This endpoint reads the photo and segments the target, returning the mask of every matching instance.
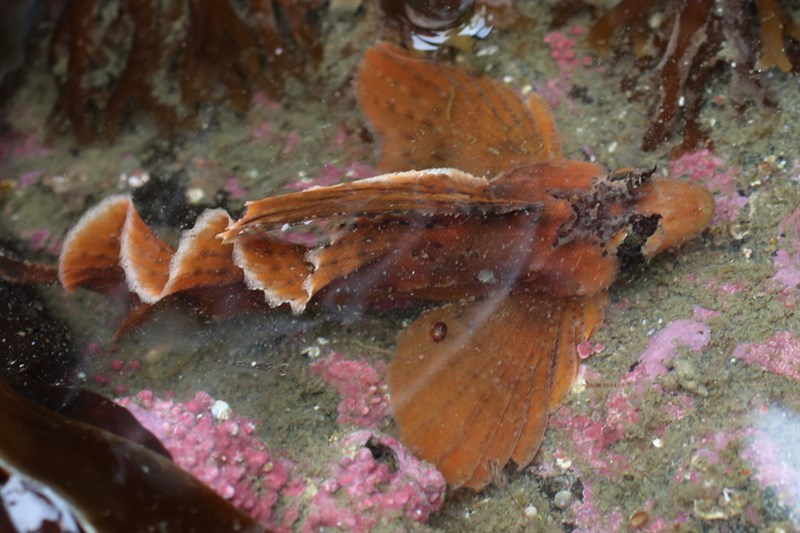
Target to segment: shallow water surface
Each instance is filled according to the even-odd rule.
[[[441,61],[451,58],[522,93],[537,91],[551,104],[568,159],[595,161],[609,168],[656,166],[656,174],[701,183],[714,194],[717,213],[709,229],[678,249],[624,270],[610,290],[611,305],[597,334],[580,348],[579,376],[564,404],[552,414],[544,440],[531,466],[498,468],[493,482],[482,491],[448,490],[431,466],[407,456],[387,407],[386,369],[399,332],[431,305],[422,303],[318,308],[294,315],[287,307],[214,318],[198,317],[188,305],[166,305],[120,339],[113,335],[129,309],[125,294],[107,297],[81,289],[70,295],[59,286],[4,287],[10,317],[2,334],[64,340],[31,350],[37,370],[24,376],[49,375],[48,352],[71,383],[119,400],[142,418],[162,416],[154,431],[180,465],[263,522],[278,530],[495,531],[788,531],[800,529],[800,330],[795,314],[800,301],[800,156],[796,150],[800,121],[800,78],[773,68],[762,79],[775,106],[750,105],[739,111],[730,103],[730,73],[716,73],[707,84],[698,123],[714,144],[669,158],[679,135],[646,152],[640,148],[658,92],[656,81],[641,74],[637,91],[623,89],[639,71],[625,54],[599,61],[583,43],[593,15],[581,10],[559,29],[550,28],[554,2],[517,2],[522,24],[496,28],[465,50],[442,52]],[[365,49],[385,37],[397,38],[374,5],[351,11],[315,2],[313,32],[322,57],[302,80],[291,75],[277,94],[256,85],[244,109],[236,111],[230,97],[200,110],[196,124],[167,134],[134,107],[114,139],[79,143],[72,131],[54,132],[47,120],[58,94],[46,63],[48,27],[44,22],[16,90],[4,97],[0,143],[0,238],[16,257],[54,264],[67,231],[88,208],[112,194],[130,194],[143,219],[171,245],[206,207],[221,207],[239,217],[244,200],[377,175],[376,144],[355,101],[352,80]],[[20,376],[28,347],[3,341],[6,378]],[[313,239],[319,228],[309,224],[295,239]],[[170,98],[169,80],[161,80],[161,97]]]

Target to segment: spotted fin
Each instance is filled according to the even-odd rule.
[[[375,133],[382,141],[379,164],[382,171],[391,172],[411,169],[454,167],[478,176],[495,176],[519,164],[562,158],[561,143],[548,105],[538,96],[531,97],[527,106],[511,88],[490,78],[473,76],[463,68],[414,58],[394,45],[383,43],[369,49],[361,63],[357,81],[358,101]]]
[[[420,171],[398,172],[332,186],[313,188],[300,192],[267,197],[261,200],[247,202],[246,215],[220,235],[227,243],[243,234],[270,230],[297,223],[312,220],[369,216],[401,215],[411,213],[417,216],[425,215],[448,214],[476,209],[500,213],[530,208],[536,203],[517,198],[500,197],[495,195],[488,180],[455,169],[439,168]]]
[[[516,292],[491,295],[484,299],[464,302],[434,309],[424,314],[407,328],[398,339],[396,356],[389,369],[392,411],[399,425],[401,437],[419,456],[435,464],[452,485],[478,489],[491,482],[496,472],[512,460],[521,467],[529,463],[540,446],[550,410],[562,399],[574,379],[577,366],[576,344],[587,338],[597,326],[605,304],[605,296],[580,299],[558,299],[540,294]]]

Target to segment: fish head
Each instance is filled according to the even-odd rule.
[[[603,250],[602,256],[607,263],[613,257],[624,262],[637,259],[648,260],[665,249],[673,248],[698,235],[710,224],[714,213],[714,203],[711,193],[700,185],[683,181],[656,177],[654,168],[624,168],[611,172],[598,173],[574,183],[568,179],[562,179],[560,185],[548,191],[551,196],[569,204],[571,215],[560,225],[554,245],[555,249],[573,247],[582,242],[584,248],[591,245]]]
[[[648,260],[664,250],[676,247],[697,236],[710,225],[714,214],[714,200],[712,194],[701,185],[673,179],[652,179],[636,187],[636,199],[627,225],[615,237],[617,255],[623,258],[638,255]]]

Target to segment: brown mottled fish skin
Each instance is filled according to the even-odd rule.
[[[410,251],[392,262],[390,256],[360,269],[370,283],[362,283],[352,275],[337,282],[354,295],[365,286],[395,297],[405,292],[438,300],[439,292],[447,294],[447,280],[457,280],[450,289],[451,298],[460,302],[426,312],[401,334],[389,374],[391,405],[403,441],[422,457],[436,464],[452,485],[479,489],[491,481],[495,472],[511,460],[521,467],[530,462],[541,444],[549,413],[563,401],[577,373],[577,344],[588,339],[601,322],[608,302],[607,291],[619,271],[618,247],[630,254],[630,242],[644,242],[632,251],[648,258],[699,234],[712,221],[713,197],[702,187],[673,180],[654,180],[646,170],[613,174],[594,164],[564,160],[560,141],[549,107],[535,94],[524,104],[506,85],[469,75],[463,69],[415,59],[392,45],[379,45],[367,51],[359,72],[357,95],[371,126],[382,142],[379,167],[385,171],[446,166],[493,178],[489,195],[531,203],[524,213],[529,226],[514,229],[515,213],[471,218],[462,233],[444,224],[413,232],[400,245]],[[448,277],[436,279],[436,267],[426,264],[431,246],[439,253],[438,265],[448,265]],[[327,254],[335,255],[336,241]]]
[[[370,304],[419,299],[443,304],[424,313],[400,334],[388,375],[392,408],[402,440],[421,457],[435,464],[454,487],[482,488],[511,460],[521,468],[530,462],[541,444],[549,414],[564,401],[578,369],[577,344],[589,339],[602,322],[608,303],[608,290],[625,258],[652,256],[696,236],[708,226],[713,215],[713,197],[699,185],[652,177],[653,169],[621,169],[613,173],[593,163],[565,160],[550,108],[535,94],[524,103],[508,86],[457,67],[416,59],[393,45],[380,44],[369,49],[360,65],[356,88],[358,101],[381,144],[379,166],[386,175],[248,202],[245,216],[222,230],[223,213],[204,215],[174,253],[141,224],[128,198],[119,197],[91,210],[70,234],[60,261],[61,280],[69,290],[125,280],[145,305],[188,294],[212,308],[221,306],[220,290],[230,290],[246,308],[253,300],[240,295],[243,286],[263,293],[263,301],[271,307],[287,304],[297,313],[311,303]],[[314,248],[280,239],[286,226],[316,220],[329,220],[328,242]],[[136,321],[146,316],[149,308],[138,309]],[[219,228],[219,240],[210,237]]]

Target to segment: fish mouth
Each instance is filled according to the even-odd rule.
[[[657,233],[659,229],[662,216],[659,214],[654,214],[647,216],[636,213],[630,217],[627,231],[622,241],[617,247],[616,254],[624,263],[637,262],[644,259],[644,251],[647,244],[651,237]]]
[[[648,259],[666,249],[675,247],[698,235],[711,224],[714,213],[714,199],[710,192],[700,185],[672,179],[660,179],[644,185],[642,197],[637,201],[636,210],[642,216],[660,215],[659,227],[650,237],[642,249],[643,256]]]

